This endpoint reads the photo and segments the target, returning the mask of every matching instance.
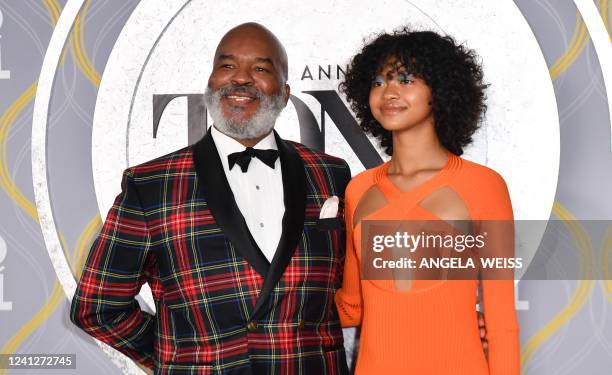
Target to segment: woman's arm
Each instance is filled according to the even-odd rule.
[[[359,262],[353,243],[353,221],[352,219],[354,211],[353,198],[351,194],[351,184],[346,188],[345,200],[346,253],[344,266],[342,288],[336,291],[335,300],[342,327],[349,327],[361,325],[362,307],[362,303]]]
[[[514,302],[514,272],[511,268],[503,270],[484,270],[482,285],[482,295],[488,344],[488,355],[489,375],[520,375],[520,352],[519,329]],[[514,257],[514,229],[512,208],[510,199],[506,185],[502,177],[495,173],[483,183],[483,190],[486,194],[481,195],[481,208],[478,213],[481,233],[487,232],[486,246],[481,256],[492,257]]]

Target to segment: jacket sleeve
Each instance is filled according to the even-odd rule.
[[[153,368],[153,350],[155,317],[141,310],[135,298],[154,266],[154,258],[151,250],[150,233],[130,169],[124,172],[122,182],[122,191],[116,199],[97,238],[92,246],[72,302],[70,317],[73,323],[95,338],[109,345],[147,367]]]

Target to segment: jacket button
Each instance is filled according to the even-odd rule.
[[[305,322],[304,320],[300,320],[298,324],[298,328],[301,329],[303,329],[305,326]]]
[[[247,325],[247,329],[252,332],[256,330],[257,328],[257,323],[253,321],[250,321]]]

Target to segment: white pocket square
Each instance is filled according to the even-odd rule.
[[[325,201],[321,209],[319,219],[334,218],[336,217],[338,212],[339,198],[336,196],[332,196]]]

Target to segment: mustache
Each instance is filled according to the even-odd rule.
[[[239,85],[229,84],[219,88],[216,92],[217,95],[221,96],[221,97],[239,93],[248,94],[257,98],[257,99],[261,99],[265,97],[263,93],[255,87],[253,86]]]

